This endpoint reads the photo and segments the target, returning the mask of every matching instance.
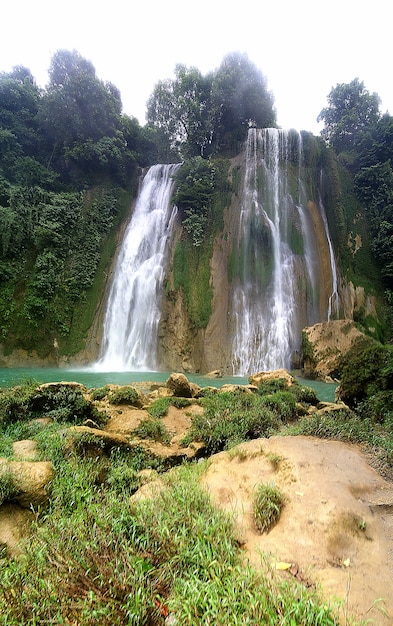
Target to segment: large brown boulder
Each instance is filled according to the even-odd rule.
[[[179,397],[190,398],[195,397],[200,389],[198,385],[190,382],[184,374],[180,373],[172,373],[170,377],[167,379],[166,384],[167,388],[171,390],[174,396]]]
[[[345,355],[359,339],[365,336],[356,326],[353,320],[338,320],[316,324],[303,330],[303,362],[304,374],[306,378],[325,380],[332,376],[336,376],[341,356]]]
[[[249,378],[249,383],[257,388],[261,383],[268,381],[278,379],[284,379],[288,388],[294,383],[294,379],[288,371],[284,369],[278,369],[273,371],[262,371],[252,375]]]
[[[50,484],[54,473],[52,464],[47,461],[11,461],[5,458],[0,458],[0,476],[3,480],[9,482],[9,500],[17,502],[23,507],[28,508],[41,506],[47,502],[49,495]]]

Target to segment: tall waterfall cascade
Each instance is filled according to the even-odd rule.
[[[104,371],[154,371],[157,367],[156,357],[157,347],[158,324],[160,319],[160,304],[168,250],[176,208],[171,205],[171,196],[173,188],[173,176],[181,165],[177,164],[163,165],[153,165],[144,177],[132,216],[128,225],[116,263],[107,303],[103,331],[102,351],[96,367]]]
[[[317,206],[308,199],[306,173],[303,164],[303,150],[301,133],[272,129],[250,129],[247,138],[245,173],[235,257],[237,265],[234,273],[231,304],[232,336],[231,358],[233,375],[245,375],[256,371],[290,368],[293,356],[300,348],[301,330],[306,326],[322,321],[332,314],[337,292],[337,275],[325,212],[320,201]],[[321,312],[321,281],[331,283],[331,296],[325,310]],[[328,275],[321,275],[321,239],[330,260]],[[321,226],[317,237],[315,223],[318,219]]]

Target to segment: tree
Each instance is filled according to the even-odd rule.
[[[19,167],[17,160],[24,156],[35,160],[38,150],[38,137],[37,114],[39,109],[40,93],[29,70],[21,66],[17,66],[9,73],[0,74],[0,169],[7,178],[14,181],[18,178]]]
[[[123,135],[123,128],[121,120],[121,101],[118,89],[110,83],[105,83],[98,79],[92,63],[84,58],[76,51],[59,50],[53,57],[49,73],[50,79],[48,88],[42,99],[39,118],[42,130],[45,134],[47,143],[46,149],[50,157],[50,161],[64,176],[78,185],[85,182],[91,183],[100,178],[111,176],[124,184],[127,170],[125,163],[131,164],[134,159],[129,160],[129,149]]]
[[[245,54],[233,53],[226,56],[213,78],[212,85],[212,115],[214,122],[215,141],[218,151],[239,141],[243,141],[248,128],[254,126],[261,128],[276,126],[276,115],[273,107],[274,101],[272,94],[268,91],[265,77],[248,58]]]
[[[379,107],[381,98],[375,93],[370,94],[365,88],[364,83],[355,78],[350,84],[338,84],[330,92],[328,96],[328,106],[321,111],[317,119],[324,122],[325,126],[321,134],[334,149],[339,153],[353,150],[355,143],[359,141],[362,134],[370,127],[376,124],[380,117]]]
[[[210,87],[209,81],[202,76],[199,70],[193,67],[189,68],[180,64],[175,67],[175,78],[161,81],[155,86],[154,90],[147,103],[147,118],[148,124],[162,132],[172,150],[178,150],[182,157],[190,157],[203,154],[208,143],[210,134],[209,121],[207,113],[209,109]]]
[[[148,101],[148,124],[157,130],[172,153],[178,151],[182,159],[197,156],[207,157],[220,151],[238,149],[238,142],[244,141],[248,128],[252,125],[260,127],[275,126],[275,115],[272,95],[268,92],[265,78],[249,60],[246,55],[235,53],[226,57],[218,70],[203,77],[198,69],[177,65],[175,69],[175,78],[159,81]]]

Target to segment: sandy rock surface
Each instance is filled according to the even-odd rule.
[[[246,557],[257,567],[263,567],[261,553],[268,553],[272,567],[281,562],[291,563],[290,569],[279,573],[284,576],[293,576],[308,586],[320,584],[326,599],[339,598],[342,602],[340,613],[343,624],[347,624],[349,616],[357,620],[366,619],[379,626],[393,624],[393,485],[385,480],[371,467],[358,447],[338,442],[300,436],[296,437],[277,437],[256,440],[240,445],[236,449],[213,456],[203,482],[216,503],[235,516]],[[253,521],[252,502],[255,486],[261,483],[274,484],[283,492],[286,501],[279,523],[267,534],[258,534]],[[387,618],[379,608],[390,613]]]

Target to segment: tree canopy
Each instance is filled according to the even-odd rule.
[[[344,164],[354,176],[355,188],[362,203],[366,208],[370,229],[372,250],[380,266],[382,275],[389,290],[393,288],[393,119],[388,113],[380,115],[380,97],[375,93],[370,94],[361,81],[356,78],[348,84],[337,84],[328,95],[328,106],[320,112],[318,119],[323,120],[325,125],[322,134]]]
[[[273,108],[273,97],[267,89],[266,81],[262,73],[251,63],[246,55],[235,53],[227,56],[217,70],[204,77],[197,68],[188,68],[183,65],[176,65],[174,78],[160,81],[155,87],[147,105],[147,119],[149,124],[160,133],[172,151],[177,150],[183,158],[198,156],[206,157],[220,152],[238,150],[240,142],[244,141],[250,125],[261,127],[275,126],[275,112]]]

